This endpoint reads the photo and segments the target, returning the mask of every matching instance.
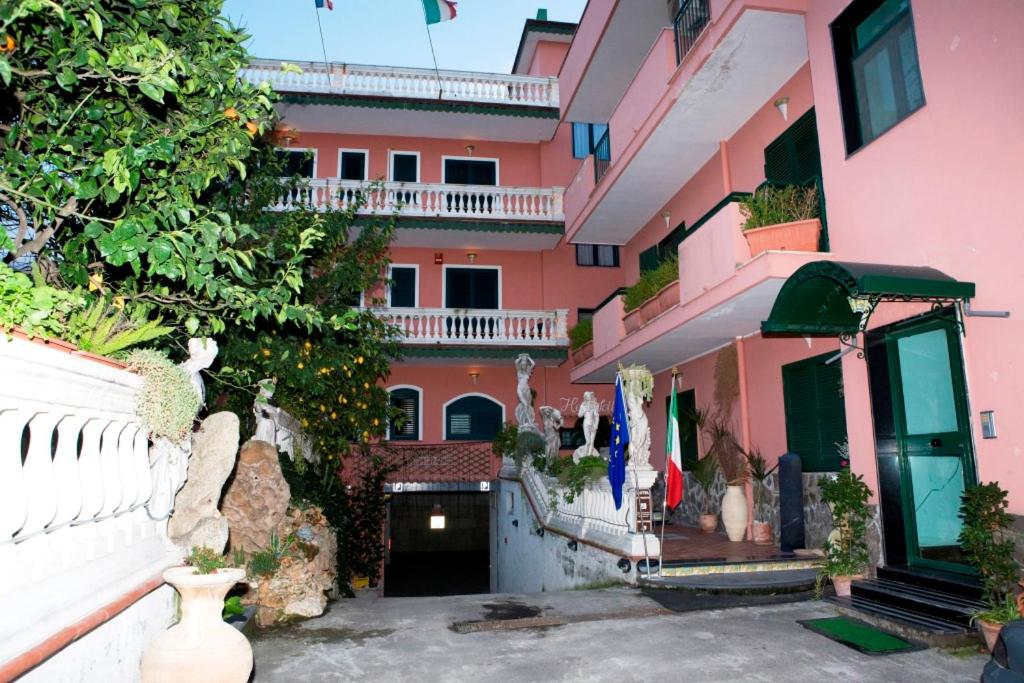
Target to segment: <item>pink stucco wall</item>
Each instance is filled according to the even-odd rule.
[[[539,40],[527,73],[532,76],[553,77],[558,75],[569,47],[568,43]]]

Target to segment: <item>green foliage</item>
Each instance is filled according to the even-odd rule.
[[[711,492],[713,488],[719,468],[719,464],[717,459],[714,454],[709,452],[704,457],[697,460],[692,469],[691,473],[695,481],[702,488],[702,514],[710,514]]]
[[[29,335],[56,336],[64,329],[65,321],[85,303],[79,293],[59,289],[45,284],[38,268],[33,267],[32,276],[0,266],[0,330],[8,330],[15,325],[20,326]]]
[[[628,288],[623,298],[624,308],[627,312],[636,309],[670,283],[677,281],[679,277],[678,257],[673,255],[660,263],[657,268],[644,272],[635,284]]]
[[[868,504],[871,493],[862,476],[854,474],[849,468],[843,468],[835,477],[825,476],[819,480],[822,501],[831,507],[833,528],[839,531],[836,543],[826,542],[826,560],[822,572],[831,577],[856,575],[865,572],[869,561],[869,556],[866,539],[867,525],[871,515]]]
[[[176,442],[184,438],[191,432],[194,420],[200,406],[200,398],[192,384],[189,375],[181,368],[170,361],[167,356],[154,350],[142,349],[130,352],[125,359],[128,369],[142,376],[143,384],[136,396],[136,410],[142,425],[153,437],[162,436]]]
[[[512,456],[517,466],[522,466],[522,464],[528,457],[543,456],[546,450],[546,445],[542,436],[536,432],[530,431],[519,431],[516,436],[516,446]]]
[[[311,330],[345,324],[299,298],[309,253],[329,228],[322,217],[314,217],[299,230],[272,240],[228,210],[238,183],[252,174],[253,151],[271,147],[264,135],[273,127],[273,94],[266,83],[255,87],[237,77],[248,60],[243,33],[221,19],[222,0],[108,3],[97,0],[13,0],[0,5],[0,35],[12,48],[0,52],[0,217],[12,239],[0,251],[3,262],[20,267],[34,258],[50,287],[83,291],[85,297],[123,298],[129,310],[143,304],[188,333],[224,331],[228,323],[251,325],[265,319],[297,321]],[[32,325],[40,311],[46,319],[47,301],[37,301],[38,306],[4,323]]]
[[[585,488],[607,476],[608,470],[608,462],[599,456],[584,456],[576,464],[571,457],[559,458],[554,461],[549,469],[549,474],[557,478],[561,486],[565,491],[564,496],[566,503],[572,503],[576,496],[580,495]]]
[[[589,318],[579,320],[569,331],[569,336],[571,348],[575,350],[580,348],[593,339],[593,320]]]
[[[719,411],[714,413],[706,413],[704,431],[708,438],[708,453],[714,456],[728,485],[740,485],[745,484],[748,475],[746,458],[741,447],[732,430],[733,423],[729,414]]]
[[[222,612],[222,619],[228,620],[227,619],[233,616],[239,616],[245,614],[245,608],[241,602],[241,597],[236,595],[229,597],[225,600],[224,606]]]
[[[814,186],[804,187],[795,185],[779,186],[765,185],[740,202],[740,210],[745,219],[744,230],[819,217],[820,212],[818,189]]]
[[[1019,568],[1014,558],[1014,544],[1008,533],[1013,523],[1013,516],[1007,512],[1007,492],[994,482],[972,486],[962,496],[960,513],[963,523],[959,541],[971,565],[975,567],[982,579],[985,601],[993,609],[998,610],[1007,596],[1011,596],[1018,578]],[[994,621],[985,617],[981,617],[988,621]]]
[[[83,312],[75,312],[70,316],[64,338],[77,345],[80,349],[100,355],[110,355],[131,347],[159,338],[173,332],[174,328],[161,325],[161,318],[147,319],[147,311],[145,307],[137,308],[132,317],[128,317],[123,311],[124,306],[109,302],[106,298],[99,298]]]
[[[1004,625],[1017,620],[1021,619],[1021,617],[1016,600],[1012,594],[1006,594],[1000,602],[990,603],[986,609],[982,609],[972,612],[972,617],[971,622],[980,620],[994,624],[1000,624]]]
[[[749,474],[754,484],[755,521],[767,521],[764,509],[764,488],[766,480],[777,469],[778,464],[769,469],[765,459],[757,448],[753,448],[744,454]]]
[[[290,535],[282,541],[276,533],[272,533],[267,548],[252,553],[248,562],[248,573],[252,576],[271,576],[278,570],[283,559],[291,555],[295,540],[294,536]]]
[[[492,452],[499,457],[513,457],[517,445],[518,429],[516,424],[510,421],[504,423],[502,427],[497,432],[492,443]]]
[[[227,562],[225,556],[207,547],[194,546],[191,550],[189,556],[185,559],[186,564],[195,568],[197,574],[205,575],[214,573],[218,570],[227,566]]]

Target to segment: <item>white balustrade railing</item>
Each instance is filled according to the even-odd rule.
[[[643,471],[635,481],[633,472],[628,472],[622,495],[622,507],[616,510],[610,484],[606,476],[587,487],[570,502],[565,501],[565,490],[556,479],[539,473],[525,462],[518,473],[523,489],[530,498],[542,524],[571,537],[590,542],[597,546],[634,557],[650,556],[657,557],[660,552],[660,544],[657,535],[637,533],[636,520],[636,481],[644,488],[650,488],[657,474],[652,470]],[[503,477],[510,473],[507,466],[502,472]]]
[[[314,62],[284,62],[276,60],[256,59],[241,71],[241,78],[255,84],[267,81],[277,92],[381,96],[461,102],[520,105],[559,108],[558,78],[462,71],[376,66]]]
[[[346,210],[357,203],[360,214],[387,215],[397,212],[402,216],[473,218],[525,221],[564,221],[563,188],[538,188],[397,182],[389,181],[376,184],[333,178],[318,178],[305,181],[297,187],[283,191],[272,210],[310,209],[317,210],[335,209]]]
[[[165,539],[166,519],[154,519],[147,507],[153,496],[149,442],[135,415],[135,394],[142,382],[137,375],[82,357],[0,333],[0,585],[0,665],[81,618],[120,597],[176,561],[178,556]],[[166,516],[166,508],[154,516]]]
[[[568,345],[567,326],[567,309],[560,309],[551,311],[502,309],[397,308],[374,309],[382,319],[400,329],[404,343],[494,346],[532,346],[547,347]]]

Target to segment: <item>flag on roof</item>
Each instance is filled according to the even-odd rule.
[[[457,3],[450,0],[422,0],[427,24],[433,24],[451,20],[455,18],[457,13]]]
[[[326,7],[329,10],[333,10],[333,0],[315,0],[315,7],[319,9]]]

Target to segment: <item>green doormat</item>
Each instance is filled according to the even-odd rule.
[[[804,627],[867,655],[884,655],[921,650],[923,647],[897,636],[887,633],[861,621],[847,617],[833,617],[798,621]]]

